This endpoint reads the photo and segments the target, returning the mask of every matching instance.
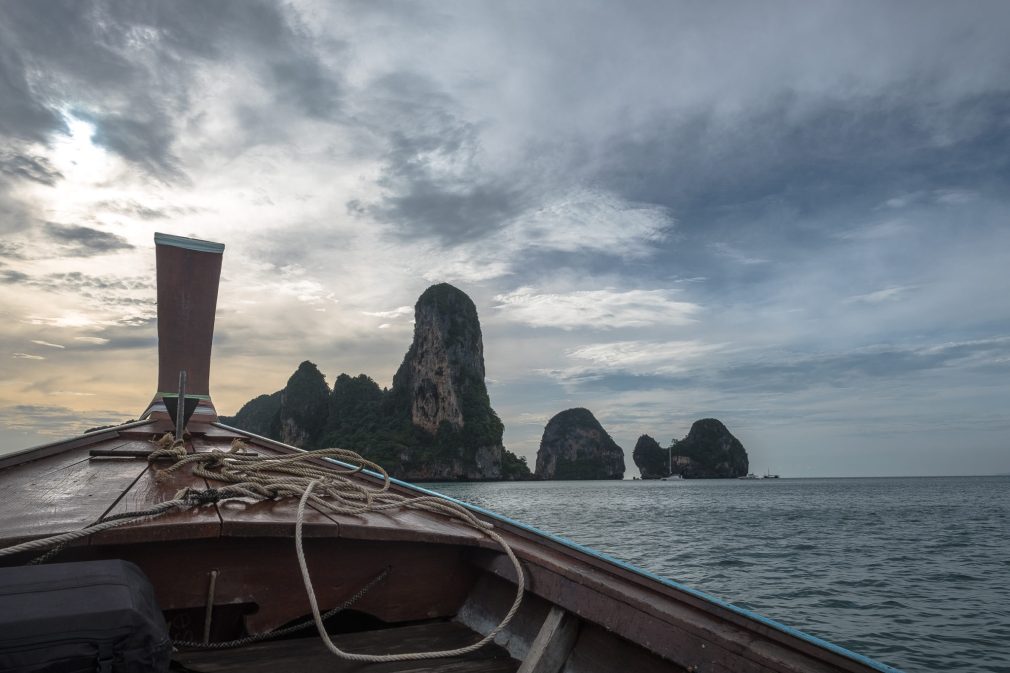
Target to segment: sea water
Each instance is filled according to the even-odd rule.
[[[1010,671],[1010,477],[954,477],[950,478],[892,478],[456,483],[426,484],[428,488],[480,506],[594,549],[907,671]]]

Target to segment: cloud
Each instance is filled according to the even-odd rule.
[[[762,264],[768,263],[767,259],[751,256],[731,245],[724,242],[716,242],[710,244],[710,248],[718,255],[726,258],[732,261],[745,265]]]
[[[395,309],[387,311],[376,311],[378,312],[363,311],[362,314],[376,317],[389,318],[394,318],[412,316],[414,312],[414,308],[410,306],[402,306]]]
[[[222,62],[253,70],[253,76],[282,103],[311,117],[328,118],[340,105],[339,76],[319,60],[311,48],[312,37],[295,9],[266,2],[227,0],[210,5],[186,0],[164,7],[107,2],[58,3],[45,0],[35,3],[4,5],[0,10],[0,96],[0,134],[28,142],[48,143],[53,135],[66,132],[64,113],[69,106],[75,116],[95,124],[93,141],[162,180],[186,181],[176,142],[192,118],[192,108],[205,69]],[[277,117],[274,126],[288,122]],[[30,62],[20,55],[31,54]]]
[[[75,336],[74,340],[87,344],[101,346],[109,343],[110,339],[101,337],[87,336]]]
[[[105,254],[135,248],[126,239],[118,235],[84,226],[59,224],[50,222],[45,225],[45,231],[49,238],[64,246],[68,252],[77,256],[89,256]]]
[[[31,342],[35,344],[52,348],[61,349],[65,349],[64,345],[57,344],[41,340],[31,340]]]
[[[667,374],[685,369],[689,361],[710,354],[723,348],[720,344],[708,344],[698,341],[667,341],[659,342],[637,341],[624,341],[620,342],[596,343],[567,350],[567,357],[588,362],[595,368],[605,370],[616,370],[629,369],[641,371],[649,371]]]
[[[0,242],[0,258],[15,259],[25,259],[24,248],[22,244],[10,242],[11,241]]]
[[[12,356],[15,359],[40,360],[45,360],[45,357],[31,354],[23,353],[13,353]]]
[[[576,291],[563,294],[543,293],[532,287],[523,287],[511,292],[495,296],[496,307],[508,320],[538,327],[555,327],[568,330],[582,327],[608,329],[654,325],[686,325],[694,322],[701,307],[693,303],[674,299],[675,290],[637,290],[621,291],[613,289]]]
[[[0,407],[0,425],[10,430],[20,432],[34,432],[42,435],[60,437],[75,436],[81,434],[91,427],[121,423],[130,418],[129,414],[112,410],[80,411],[68,407],[36,404],[20,404]]]
[[[105,211],[137,218],[145,221],[166,219],[193,213],[198,210],[192,207],[166,206],[153,207],[130,199],[122,200],[109,200],[96,203],[94,207],[98,211]]]
[[[839,352],[813,353],[727,350],[719,346],[694,342],[663,344],[623,342],[573,349],[567,355],[589,363],[543,372],[567,385],[589,390],[625,391],[638,389],[711,390],[727,393],[780,393],[829,388],[846,389],[872,381],[893,385],[934,373],[958,371],[976,378],[983,376],[1003,376],[1010,367],[1010,336],[984,339],[913,346],[877,345]]]
[[[876,304],[894,301],[897,301],[909,292],[915,290],[916,286],[900,286],[887,288],[864,294],[849,297],[844,300],[845,303],[859,303]]]
[[[28,180],[48,186],[54,186],[63,176],[51,163],[48,158],[42,155],[33,155],[27,152],[23,153],[16,153],[9,149],[5,151],[0,150],[0,172],[4,173],[13,178]]]

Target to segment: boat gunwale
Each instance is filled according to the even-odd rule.
[[[36,445],[9,453],[0,456],[0,471],[34,460],[56,455],[74,449],[81,448],[90,444],[117,438],[120,431],[133,429],[141,426],[155,423],[155,420],[148,418],[83,433],[79,435],[54,441]]]

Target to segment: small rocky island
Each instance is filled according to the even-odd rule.
[[[555,480],[623,479],[625,470],[624,453],[589,410],[582,408],[573,408],[556,414],[546,425],[537,455],[535,474],[536,479]]]
[[[429,287],[416,302],[413,341],[394,377],[391,389],[382,389],[369,376],[339,374],[331,390],[315,364],[303,361],[282,391],[260,396],[246,404],[234,417],[221,419],[224,423],[304,448],[340,447],[353,450],[382,465],[393,476],[416,481],[528,479],[532,476],[525,460],[503,448],[503,425],[491,406],[486,386],[482,338],[476,306],[463,291],[444,283]]]
[[[642,479],[658,479],[670,476],[669,468],[670,458],[670,449],[662,448],[656,440],[647,434],[643,434],[638,439],[633,451],[633,461],[639,469]]]
[[[642,435],[636,444],[633,454],[634,461],[644,479],[668,478],[671,474],[678,474],[685,478],[733,478],[745,476],[749,469],[749,460],[745,449],[739,440],[733,436],[722,422],[712,417],[696,421],[685,438],[673,441],[669,448],[662,448],[650,435]]]

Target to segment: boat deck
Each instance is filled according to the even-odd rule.
[[[339,659],[329,652],[313,630],[310,637],[252,644],[239,648],[226,650],[181,652],[174,656],[174,670],[180,673],[276,673],[280,671],[297,671],[301,673],[410,673],[425,671],[444,673],[514,673],[521,663],[511,658],[506,649],[490,644],[473,653],[459,657],[402,662],[358,663]],[[463,625],[455,622],[440,621],[422,624],[337,635],[332,638],[339,649],[359,653],[392,654],[411,652],[455,649],[474,642],[479,636]]]
[[[0,458],[0,546],[8,546],[32,539],[80,529],[107,515],[144,510],[171,498],[182,488],[189,487],[202,490],[214,486],[185,470],[174,473],[163,483],[151,478],[156,467],[130,453],[147,452],[156,447],[150,440],[171,429],[167,421],[152,421],[76,447],[54,446],[54,453],[46,456],[43,448],[22,463],[16,454]],[[258,502],[237,499],[165,515],[153,521],[133,524],[96,535],[81,544],[101,544],[162,541],[239,536],[289,537],[293,535],[296,505],[292,500]],[[463,524],[413,511],[396,511],[349,516],[312,511],[305,518],[306,537],[338,537],[346,539],[395,540],[469,545],[487,544],[481,535]],[[187,444],[189,452],[228,451],[232,440],[243,436],[211,425],[194,434]],[[282,455],[294,452],[291,448],[257,443],[250,448],[259,455]],[[113,454],[105,457],[91,457],[94,450]]]

